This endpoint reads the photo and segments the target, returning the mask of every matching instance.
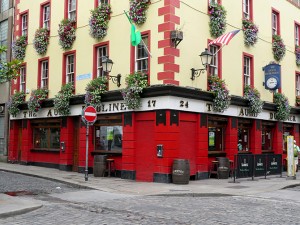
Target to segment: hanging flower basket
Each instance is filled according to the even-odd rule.
[[[211,93],[212,91],[214,95],[213,104],[213,111],[222,113],[229,107],[231,98],[229,94],[229,92],[226,86],[225,81],[221,79],[217,76],[209,76],[208,81],[209,86],[209,90]]]
[[[25,57],[26,48],[28,43],[27,42],[27,36],[24,35],[15,40],[12,44],[12,53],[14,58],[19,60],[23,61]]]
[[[58,36],[59,34],[59,43],[62,49],[65,50],[71,49],[74,42],[76,38],[76,34],[75,23],[77,23],[73,20],[65,19],[61,21],[61,22],[59,25]]]
[[[273,42],[272,47],[274,59],[279,62],[280,61],[282,60],[286,52],[286,48],[285,44],[284,44],[282,39],[281,36],[277,35],[273,35]]]
[[[86,105],[87,106],[91,105],[95,107],[99,106],[101,103],[101,95],[105,92],[107,91],[107,84],[108,82],[106,77],[99,77],[89,82],[86,88],[85,101],[84,101]]]
[[[90,35],[94,38],[102,39],[103,38],[107,35],[108,23],[110,19],[110,14],[112,13],[111,8],[111,6],[106,4],[101,4],[100,6],[93,10],[91,10],[91,16],[89,20],[90,31]]]
[[[257,32],[258,34],[258,28],[252,21],[247,19],[243,19],[242,22],[242,28],[244,35],[244,44],[247,46],[253,46],[257,41],[258,37]]]
[[[37,112],[39,111],[41,107],[41,103],[47,98],[48,94],[49,91],[46,89],[37,89],[32,91],[31,96],[29,99],[28,104],[28,108],[30,112]]]
[[[9,113],[11,115],[14,117],[15,117],[20,113],[20,109],[17,107],[21,104],[24,103],[25,99],[25,95],[26,96],[24,92],[17,92],[13,95],[12,95],[6,105]]]
[[[288,119],[290,114],[291,107],[287,98],[284,94],[279,93],[275,93],[274,96],[274,102],[276,106],[277,111],[275,113],[275,118],[278,120],[284,121]]]
[[[297,46],[295,46],[295,50],[296,64],[298,66],[300,66],[300,46],[295,45]]]
[[[49,42],[49,30],[45,28],[40,28],[36,30],[34,39],[33,40],[33,46],[38,54],[40,55],[44,55],[46,53]]]
[[[59,94],[55,95],[54,102],[54,110],[56,110],[60,115],[65,116],[69,115],[70,113],[70,99],[73,95],[74,89],[75,91],[74,86],[72,83],[67,83],[69,84],[65,84],[58,93]]]
[[[209,25],[210,29],[210,33],[212,37],[218,37],[225,33],[226,27],[226,15],[227,13],[225,9],[222,5],[216,4],[211,4],[209,7],[209,12],[210,18]]]
[[[244,98],[248,100],[249,102],[249,112],[251,113],[258,114],[262,111],[264,102],[260,99],[260,95],[259,91],[255,88],[251,88],[248,84],[244,89]]]
[[[130,5],[129,16],[132,21],[137,24],[143,24],[146,20],[147,19],[146,14],[148,8],[151,1],[149,0],[130,0]]]
[[[121,91],[124,101],[125,99],[125,104],[128,108],[129,109],[137,109],[141,107],[140,93],[142,93],[143,89],[147,87],[148,86],[147,75],[142,74],[137,72],[128,75],[125,80],[126,86],[126,88]]]

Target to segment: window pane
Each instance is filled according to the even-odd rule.
[[[142,39],[144,43],[141,42],[136,48],[136,71],[147,73],[148,71],[148,57],[149,59],[147,48],[146,50],[145,44],[149,49],[148,42],[148,36],[143,36]]]
[[[96,142],[95,145],[97,150],[105,150],[109,151],[113,150],[120,151],[122,150],[123,127],[121,126],[116,125],[112,125],[110,126],[97,126],[95,129],[95,138]]]
[[[2,0],[1,3],[1,12],[7,11],[9,8],[9,0]]]
[[[60,129],[58,128],[50,128],[50,148],[57,149],[61,148],[60,147]]]
[[[105,75],[103,71],[103,68],[102,63],[103,57],[108,56],[107,53],[107,46],[102,46],[97,49],[97,77],[102,76],[104,76]]]

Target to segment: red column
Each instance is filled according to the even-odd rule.
[[[238,150],[237,151],[238,137],[238,122],[237,118],[233,117],[229,117],[228,119],[228,123],[226,129],[225,141],[225,145],[226,157],[230,159],[230,160],[234,160],[234,155],[237,154]]]
[[[261,145],[262,141],[261,131],[262,127],[261,120],[257,120],[259,119],[255,120],[254,119],[252,127],[250,131],[250,151],[254,154],[262,154],[262,149]]]
[[[26,163],[30,162],[31,158],[30,156],[31,156],[30,150],[31,150],[33,146],[32,139],[33,141],[32,132],[33,134],[32,130],[30,120],[26,120],[26,119],[22,121],[22,133],[21,156],[21,162]]]
[[[283,152],[283,123],[281,122],[277,122],[274,130],[274,134],[273,145],[274,154],[282,154]]]
[[[208,131],[207,122],[208,124],[207,118],[207,114],[200,114],[199,117],[199,126],[200,124],[198,131],[197,140],[196,140],[198,143],[198,148],[196,152],[196,157],[197,171],[201,173],[210,171],[209,170],[208,150]]]
[[[68,166],[73,164],[73,153],[74,141],[73,143],[74,137],[73,138],[74,133],[73,131],[74,129],[73,118],[71,117],[66,117],[68,118],[63,118],[64,122],[62,122],[63,126],[61,127],[60,140],[60,141],[65,143],[65,148],[63,152],[61,148],[60,155],[60,159],[59,164],[62,165]]]
[[[13,120],[11,120],[10,123],[10,129],[9,140],[8,155],[8,159],[10,162],[14,162],[18,160],[18,134],[20,126],[19,125],[19,121]]]

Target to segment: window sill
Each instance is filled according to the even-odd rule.
[[[275,152],[272,150],[262,150],[263,155],[264,154],[268,154],[269,153],[273,154]]]
[[[250,151],[238,151],[238,154],[252,154],[252,152]]]
[[[93,155],[109,155],[120,156],[122,155],[122,151],[110,150],[112,151],[104,150],[94,150],[96,151],[92,151],[91,154],[91,155],[95,156]]]
[[[50,153],[60,153],[60,150],[58,149],[32,149],[29,151],[33,152],[37,152]]]
[[[226,152],[220,151],[208,151],[208,156],[211,157],[215,157],[226,156]]]

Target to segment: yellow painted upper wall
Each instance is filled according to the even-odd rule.
[[[242,96],[243,52],[254,56],[254,68],[255,86],[260,92],[264,101],[272,101],[272,94],[263,88],[264,74],[261,68],[274,60],[272,55],[271,16],[272,7],[280,12],[280,28],[283,39],[287,47],[286,55],[280,63],[282,67],[282,91],[289,99],[292,106],[294,104],[295,96],[295,72],[300,70],[295,64],[294,45],[294,21],[300,22],[300,9],[291,4],[286,0],[253,0],[253,15],[254,21],[259,27],[259,39],[255,47],[245,47],[243,41],[243,32],[241,31],[233,38],[229,44],[222,49],[222,77],[226,82],[232,95]],[[93,65],[93,45],[102,42],[109,42],[109,57],[115,62],[111,75],[122,74],[121,88],[125,87],[125,76],[130,73],[130,25],[122,10],[129,10],[129,0],[111,0],[112,12],[107,36],[102,40],[95,40],[90,36],[88,23],[90,12],[94,6],[94,0],[78,0],[78,6],[76,40],[71,50],[76,50],[76,75],[92,73]],[[175,74],[175,80],[179,81],[181,86],[187,86],[207,90],[207,77],[206,72],[192,82],[190,78],[191,74],[190,68],[203,68],[199,56],[207,46],[208,40],[214,39],[210,36],[208,23],[209,21],[207,0],[180,0],[180,9],[176,9],[176,15],[180,17],[180,24],[175,27],[182,30],[184,39],[177,47],[180,51],[180,57],[175,57],[175,63],[180,66],[180,72]],[[51,0],[51,35],[49,47],[45,57],[49,57],[49,87],[50,91],[49,95],[50,99],[60,90],[62,77],[62,64],[64,51],[59,47],[57,33],[58,25],[64,16],[64,0]],[[157,73],[163,71],[163,65],[158,63],[158,57],[163,56],[163,48],[158,49],[158,41],[164,39],[164,33],[158,33],[158,24],[164,23],[164,16],[158,16],[158,9],[164,6],[164,0],[152,0],[147,15],[147,22],[137,28],[142,31],[151,31],[151,39],[150,50],[152,55],[150,65],[150,79],[151,85],[163,83],[157,79]],[[27,73],[27,89],[31,90],[37,88],[38,61],[41,57],[33,49],[32,42],[35,30],[39,27],[40,5],[44,0],[36,0],[34,5],[31,0],[22,0],[17,7],[21,12],[29,9],[29,34],[28,38],[29,44],[26,51]],[[242,0],[223,0],[222,2],[227,12],[227,32],[242,28]],[[76,94],[84,94],[86,85],[91,80],[76,81]],[[110,90],[120,89],[110,81],[109,86]]]

